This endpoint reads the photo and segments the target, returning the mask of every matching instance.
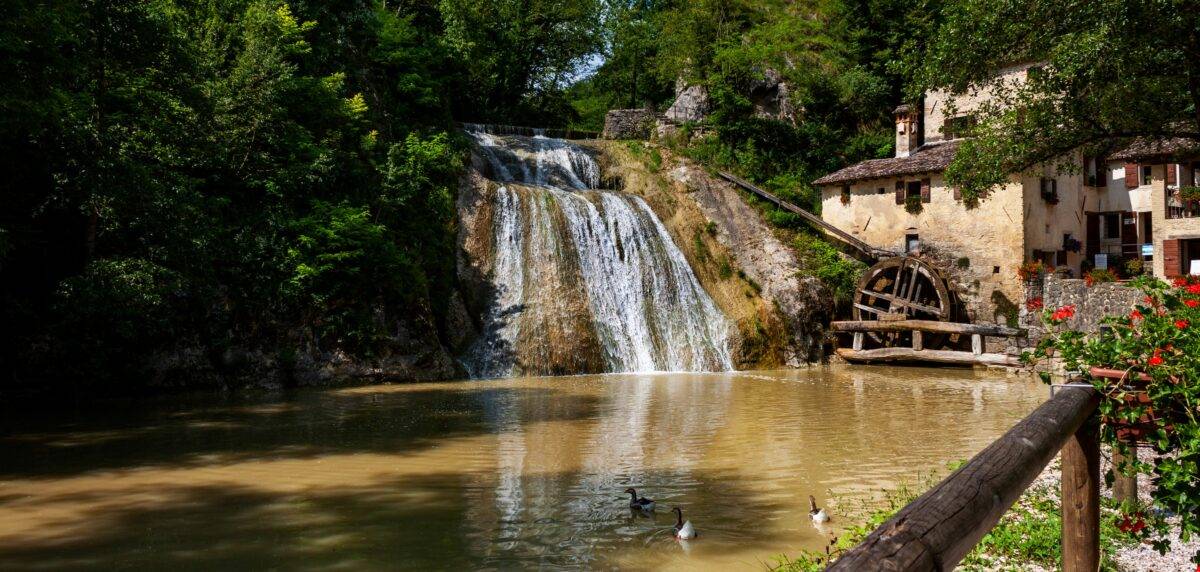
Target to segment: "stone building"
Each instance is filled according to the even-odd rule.
[[[1083,173],[1059,172],[1056,162],[1011,175],[1008,183],[994,190],[970,208],[957,191],[946,184],[943,173],[955,156],[965,130],[974,124],[974,112],[991,100],[992,92],[985,88],[962,95],[930,90],[919,106],[902,105],[896,109],[896,157],[861,162],[814,181],[822,193],[822,218],[874,247],[920,254],[938,259],[954,274],[972,321],[1007,321],[1025,298],[1015,269],[1027,260],[1037,260],[1078,273],[1084,260],[1086,182]],[[1000,82],[1025,82],[1031,63],[1000,70]],[[1082,163],[1083,155],[1076,153],[1066,159]]]
[[[1113,187],[1124,187],[1128,202],[1101,201],[1103,220],[1093,221],[1089,213],[1089,236],[1095,231],[1099,236],[1097,254],[1112,253],[1111,245],[1118,233],[1110,228],[1120,214],[1119,256],[1124,260],[1142,260],[1145,267],[1158,277],[1168,279],[1184,274],[1200,274],[1200,200],[1195,199],[1200,182],[1200,142],[1180,139],[1161,141],[1140,140],[1112,155],[1106,163],[1108,175],[1107,195],[1121,196],[1120,192],[1113,193]]]

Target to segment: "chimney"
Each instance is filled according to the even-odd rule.
[[[920,111],[914,106],[905,103],[894,110],[896,125],[896,134],[895,157],[900,158],[907,157],[920,146],[922,139],[920,116]]]

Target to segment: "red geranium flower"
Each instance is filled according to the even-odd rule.
[[[1129,316],[1131,320],[1138,320],[1143,318],[1143,315],[1136,309],[1131,312]]]
[[[1155,349],[1151,358],[1147,362],[1149,366],[1156,366],[1161,365],[1165,362],[1161,356],[1162,349]]]
[[[1179,276],[1174,279],[1173,284],[1176,287],[1185,287],[1188,283],[1188,278],[1185,276]]]
[[[1179,329],[1185,329],[1189,326],[1189,322],[1186,320],[1181,320],[1176,320],[1175,322],[1175,326]]]
[[[1192,284],[1187,287],[1187,292],[1194,294],[1200,294],[1200,283],[1195,283],[1197,284]]]
[[[1053,312],[1051,319],[1055,321],[1061,321],[1073,317],[1075,313],[1075,305],[1068,305],[1059,308]]]
[[[1188,300],[1184,300],[1184,304],[1191,308],[1195,308],[1200,305],[1200,301],[1199,301],[1195,299],[1186,299]]]
[[[1036,297],[1027,301],[1027,309],[1031,311],[1042,309],[1044,305],[1043,299],[1040,297]]]

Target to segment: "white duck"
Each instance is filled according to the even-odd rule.
[[[675,507],[671,510],[676,513],[677,518],[677,522],[674,528],[674,536],[680,540],[687,540],[698,537],[698,534],[690,521],[683,521],[681,508]]]
[[[644,511],[654,511],[656,504],[654,500],[643,497],[639,498],[634,488],[627,488],[624,492],[631,495],[631,499],[629,505],[631,509],[638,509]]]
[[[819,509],[816,504],[815,498],[811,495],[809,495],[810,507],[810,516],[815,524],[821,524],[829,521],[830,518],[824,509]]]

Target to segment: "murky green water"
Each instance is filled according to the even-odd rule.
[[[0,570],[139,569],[180,570],[282,569],[299,570],[606,568],[635,569],[761,569],[777,555],[819,546],[833,529],[816,530],[807,515],[807,494],[832,507],[834,527],[850,519],[840,512],[892,485],[977,452],[1048,396],[1045,387],[1025,378],[944,369],[831,367],[779,372],[590,376],[369,387],[181,403],[106,405],[86,414],[9,418],[9,426],[23,429],[0,436]],[[671,537],[670,505],[680,505],[702,535],[685,545]],[[632,485],[661,504],[653,518],[631,515],[621,491]]]

